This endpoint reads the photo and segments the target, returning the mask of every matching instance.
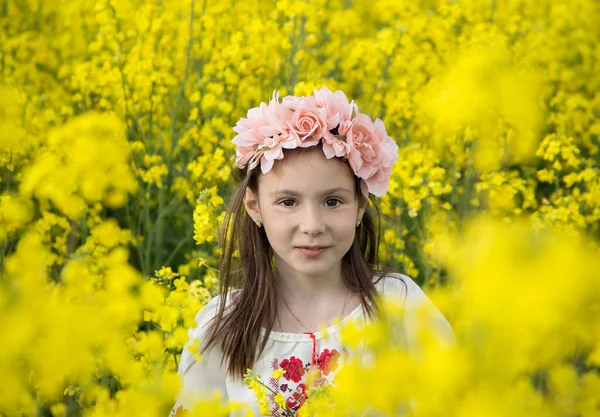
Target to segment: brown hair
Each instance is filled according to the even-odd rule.
[[[220,233],[221,258],[220,263],[220,301],[218,310],[210,325],[203,347],[203,352],[220,343],[227,366],[227,373],[236,378],[242,378],[247,369],[252,368],[255,362],[263,353],[276,318],[277,298],[273,252],[263,228],[259,228],[245,210],[244,199],[247,186],[258,195],[260,166],[249,171],[234,169],[240,182],[227,210]],[[343,257],[341,269],[344,283],[350,291],[359,295],[364,310],[372,320],[379,314],[378,296],[373,277],[381,272],[380,280],[386,273],[379,269],[378,253],[381,228],[378,207],[375,199],[370,199],[373,208],[367,206],[351,247]],[[354,175],[356,196],[361,199],[365,198],[360,191],[360,179]],[[240,288],[239,292],[227,302],[227,296],[232,288]],[[303,152],[309,148],[297,148],[283,152]],[[264,338],[260,336],[263,325],[265,329]],[[234,256],[237,250],[239,257]]]

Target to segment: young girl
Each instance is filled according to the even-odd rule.
[[[191,342],[201,341],[202,360],[196,361],[188,346],[183,351],[179,367],[184,387],[171,415],[192,409],[195,401],[218,390],[224,400],[249,404],[256,415],[285,415],[296,412],[306,399],[306,376],[310,370],[319,369],[319,384],[332,384],[337,368],[349,352],[340,343],[340,326],[347,322],[376,319],[380,297],[389,297],[404,305],[405,313],[399,336],[410,353],[418,351],[415,306],[425,304],[430,322],[442,339],[452,341],[452,330],[445,319],[410,278],[399,274],[376,271],[379,240],[374,216],[368,203],[370,195],[381,196],[387,191],[392,166],[398,158],[398,147],[388,135],[381,120],[373,122],[339,91],[333,93],[324,87],[308,97],[286,97],[280,102],[276,93],[270,103],[251,109],[235,126],[236,162],[244,176],[225,217],[220,275],[221,294],[206,304],[196,316],[197,326],[189,331]],[[267,399],[258,401],[243,379],[248,369],[260,376],[269,387]]]

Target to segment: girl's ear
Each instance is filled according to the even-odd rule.
[[[252,191],[250,187],[247,187],[245,193],[244,200],[244,204],[248,215],[252,218],[254,222],[262,222],[262,216],[261,218],[260,208],[258,200],[258,196]]]

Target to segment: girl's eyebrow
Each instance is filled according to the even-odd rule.
[[[347,188],[343,187],[335,187],[330,189],[323,191],[322,195],[327,195],[337,193],[346,193],[350,194],[353,192]],[[271,193],[271,196],[275,196],[283,194],[285,195],[296,196],[301,196],[301,193],[299,193],[293,190],[283,189]]]

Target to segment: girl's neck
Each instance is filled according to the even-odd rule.
[[[308,276],[288,271],[277,270],[275,274],[277,281],[278,292],[288,301],[297,304],[311,305],[333,298],[346,293],[347,289],[343,281],[340,268],[319,276]]]
[[[349,292],[344,283],[340,271],[330,273],[319,276],[305,276],[297,274],[284,274],[280,271],[276,271],[278,294],[282,301],[278,305],[276,331],[291,333],[303,333],[307,331],[315,332],[324,327],[329,327],[337,318],[342,319],[360,304],[360,300],[356,295]]]

